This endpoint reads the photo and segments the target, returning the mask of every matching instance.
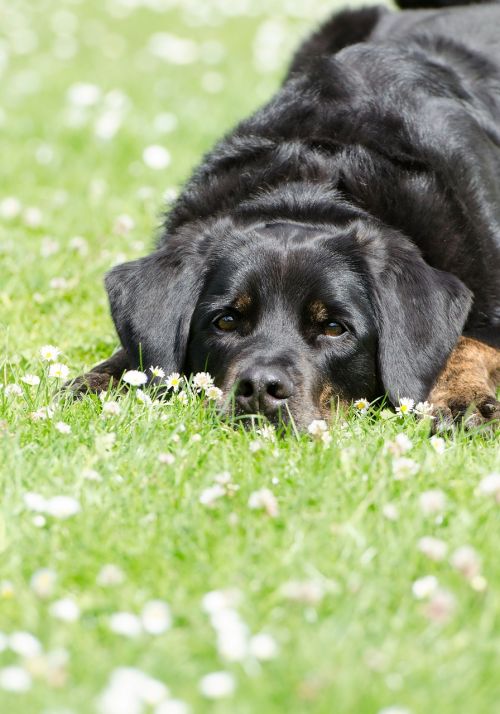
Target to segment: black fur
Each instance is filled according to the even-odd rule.
[[[424,400],[461,333],[471,333],[497,345],[500,330],[500,6],[488,3],[480,7],[396,13],[379,8],[345,11],[331,19],[298,50],[284,83],[272,100],[223,139],[203,160],[170,213],[156,251],[147,257],[113,269],[106,278],[113,319],[130,364],[160,365],[168,372],[209,369],[227,394],[254,366],[293,387],[281,403],[302,424],[325,411],[326,399],[374,398],[387,392],[393,402],[404,396]],[[227,335],[213,324],[222,313],[232,314],[238,328]],[[324,336],[325,323],[338,321],[348,330],[338,337]],[[319,301],[329,313],[321,323],[310,312]]]

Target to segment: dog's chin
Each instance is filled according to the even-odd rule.
[[[287,430],[290,428],[300,432],[305,432],[310,423],[316,419],[324,419],[328,422],[332,413],[323,414],[321,410],[312,405],[308,407],[293,404],[287,405],[274,414],[267,414],[263,412],[253,413],[249,413],[237,405],[234,399],[230,398],[222,399],[218,412],[220,417],[225,420],[249,429],[267,424],[273,426],[278,432],[280,429]]]

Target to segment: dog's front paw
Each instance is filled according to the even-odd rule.
[[[433,432],[451,431],[461,425],[469,431],[482,427],[494,430],[500,427],[500,402],[491,394],[479,395],[472,399],[468,396],[453,394],[441,394],[439,400],[433,401],[432,415],[433,419]]]
[[[81,397],[86,394],[99,394],[106,391],[117,383],[112,375],[107,373],[89,372],[74,379],[64,385],[64,389],[77,398]]]

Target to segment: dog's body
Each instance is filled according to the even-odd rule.
[[[284,84],[268,105],[242,123],[213,149],[188,183],[168,217],[156,251],[148,257],[113,269],[107,278],[112,314],[124,349],[85,377],[90,388],[100,388],[140,361],[185,373],[208,368],[227,395],[236,388],[237,407],[244,412],[262,411],[272,418],[286,409],[301,425],[329,411],[331,399],[377,398],[387,392],[393,404],[402,396],[422,400],[435,394],[439,406],[456,414],[476,403],[484,419],[500,416],[494,393],[500,377],[500,3],[478,6],[393,13],[379,7],[344,12],[331,19],[298,50]],[[462,378],[452,351],[456,349],[475,355]],[[455,376],[450,382],[444,369],[446,362]]]

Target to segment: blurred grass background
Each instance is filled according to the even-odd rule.
[[[32,414],[49,403],[55,390],[39,360],[39,347],[50,342],[61,348],[72,377],[108,355],[117,343],[102,283],[104,272],[117,262],[146,254],[164,210],[205,150],[238,120],[272,96],[296,43],[337,5],[329,0],[0,0],[0,327],[4,383],[23,384],[19,399],[0,390],[0,713],[11,714],[137,714],[130,700],[99,710],[99,700],[117,666],[134,666],[161,680],[197,714],[307,714],[429,714],[495,714],[499,700],[499,524],[497,503],[479,492],[482,479],[500,468],[499,443],[482,434],[445,441],[443,454],[428,441],[428,424],[375,416],[336,424],[327,448],[305,436],[268,442],[256,433],[230,430],[200,404],[147,408],[128,394],[116,419],[104,418],[98,398],[76,403],[55,402],[53,420],[34,420]],[[201,600],[206,591],[229,587],[241,591],[240,614],[252,632],[268,631],[277,642],[278,656],[270,662],[227,662],[221,656]],[[152,598],[164,598],[172,608],[173,628],[159,637],[124,637],[110,631],[109,617],[118,611],[138,612]],[[7,642],[14,631],[28,631],[42,644],[43,658],[30,664],[34,683],[24,693],[13,693],[2,686],[2,670],[22,660]],[[75,497],[82,511],[67,520],[37,518],[24,502],[28,492]],[[237,685],[234,697],[212,702],[199,692],[200,677],[219,668],[231,672]],[[448,597],[441,617],[412,595],[412,583],[425,575],[435,575]],[[403,481],[394,478],[394,458],[386,445],[403,432],[414,442],[409,452],[418,474]],[[241,490],[210,509],[199,503],[200,495],[226,469]],[[451,553],[468,543],[474,548],[483,580],[465,579],[449,561]],[[251,492],[262,487],[274,490],[280,514],[274,520],[247,507]],[[81,610],[74,622],[64,622],[50,613],[54,600],[70,597]],[[450,555],[436,563],[417,546],[424,535],[444,541]],[[45,567],[57,575],[52,594],[39,595],[31,578]],[[149,146],[166,148],[170,164],[158,171],[143,156]],[[445,505],[430,513],[420,506],[423,492],[440,489]],[[120,585],[101,584],[102,568],[111,563],[124,575]],[[20,381],[26,371],[42,375],[41,388],[30,388]],[[47,653],[63,650],[62,664],[48,666]],[[159,710],[143,705],[142,712],[182,714],[167,704]],[[293,599],[282,587],[305,582]],[[69,435],[56,430],[58,420],[71,427]],[[165,451],[175,459],[170,465],[159,461]]]

